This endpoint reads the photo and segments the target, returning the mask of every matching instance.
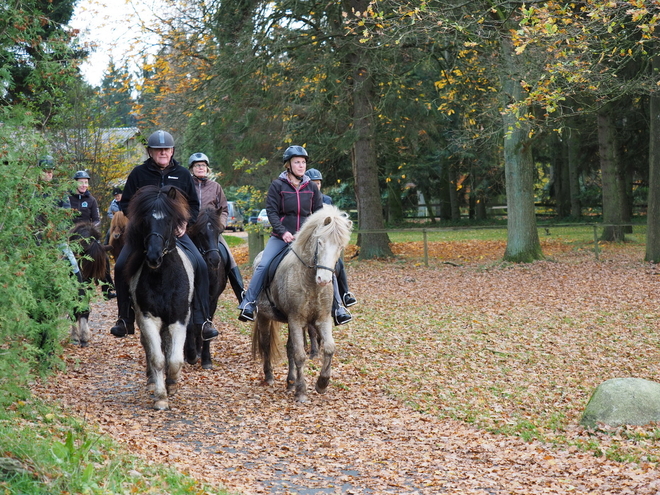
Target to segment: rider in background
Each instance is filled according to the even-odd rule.
[[[343,260],[340,256],[335,269],[337,283],[335,286],[335,296],[333,304],[333,316],[336,312],[338,306],[343,304],[344,306],[349,307],[358,303],[354,295],[349,289]],[[305,173],[317,186],[320,192],[322,185],[323,177],[320,171],[314,168],[313,168],[306,171]],[[324,204],[333,205],[332,197],[322,193]]]
[[[307,164],[308,154],[303,146],[290,146],[284,151],[283,160],[285,170],[271,184],[268,191],[266,205],[269,221],[272,227],[272,233],[263,252],[261,261],[255,269],[247,291],[239,307],[241,311],[238,318],[241,321],[253,321],[255,317],[256,301],[262,289],[267,268],[272,260],[295,239],[294,234],[299,230],[306,219],[313,213],[323,208],[323,198],[318,188],[305,174]],[[335,323],[339,325],[349,322],[352,318],[350,313],[341,305],[334,314]]]
[[[114,213],[120,211],[119,203],[122,197],[122,189],[114,187],[112,192],[113,196],[113,199],[110,204],[107,211],[107,216],[111,221],[114,216]]]
[[[68,196],[71,208],[78,211],[79,215],[73,218],[74,223],[90,222],[94,227],[100,227],[100,213],[97,200],[88,190],[90,177],[89,173],[85,170],[80,170],[75,173],[73,178],[76,182],[76,191]],[[110,270],[110,262],[106,255],[106,275],[105,279],[100,281],[103,293],[106,299],[111,299],[117,297],[113,289],[113,282]],[[101,238],[96,240],[100,242]]]
[[[97,200],[91,194],[88,189],[90,176],[86,170],[79,170],[74,174],[73,178],[76,182],[76,190],[68,196],[71,208],[78,211],[79,215],[74,218],[74,223],[89,222],[96,227],[100,227],[100,214]]]
[[[195,190],[191,174],[174,159],[175,144],[172,135],[167,132],[160,130],[151,134],[147,141],[147,151],[149,158],[132,170],[127,179],[119,204],[122,211],[126,213],[131,199],[140,188],[147,185],[155,185],[162,188],[167,185],[175,186],[186,195],[190,209],[190,222],[194,222],[199,212],[199,200]],[[182,225],[177,231],[177,244],[187,252],[195,269],[195,276],[191,318],[194,325],[200,329],[203,340],[209,340],[219,335],[211,320],[209,301],[209,283],[207,266],[202,256],[186,233],[186,226]],[[118,307],[118,320],[109,332],[116,337],[122,337],[129,333],[134,333],[134,322],[135,316],[131,306],[128,282],[124,277],[123,270],[132,250],[127,243],[123,248],[115,266],[115,277]]]
[[[225,230],[227,221],[228,213],[227,199],[220,184],[214,181],[209,178],[210,171],[209,161],[208,157],[203,153],[194,153],[189,158],[189,169],[192,174],[194,183],[200,202],[200,209],[208,207],[212,207],[221,212],[220,218],[221,232]],[[230,250],[223,236],[219,235],[219,241],[220,253],[231,285],[239,303],[241,303],[245,291],[241,274]]]

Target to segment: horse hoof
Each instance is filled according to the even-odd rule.
[[[295,398],[297,402],[304,403],[308,402],[308,400],[307,395],[303,394],[301,394]]]
[[[295,381],[292,381],[288,380],[286,390],[291,391],[295,389]]]
[[[83,347],[87,347],[89,346],[89,342],[87,341],[81,341],[80,343],[80,347],[85,348]]]
[[[186,358],[186,362],[191,365],[195,365],[198,361],[198,357],[196,356],[193,358]]]
[[[213,369],[213,365],[212,362],[208,362],[206,363],[202,363],[202,368],[206,370],[211,370]]]
[[[168,400],[164,399],[166,400],[159,400],[154,402],[153,407],[156,410],[165,410],[169,409],[169,407]]]
[[[74,339],[72,339],[71,342],[72,345],[76,346],[80,345],[80,342],[78,340]]]
[[[168,396],[172,396],[175,395],[178,390],[178,384],[170,384],[166,385],[166,388]]]
[[[329,382],[329,378],[321,377],[319,377],[316,384],[315,388],[318,394],[323,394],[326,392]]]

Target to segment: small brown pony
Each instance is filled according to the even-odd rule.
[[[252,342],[252,352],[254,357],[258,355],[262,358],[265,382],[270,385],[274,383],[272,363],[279,355],[279,331],[283,322],[288,323],[289,333],[287,352],[289,360],[288,389],[295,388],[295,399],[300,402],[307,401],[307,391],[305,379],[305,366],[307,357],[304,346],[304,332],[309,324],[313,325],[318,331],[323,350],[322,367],[315,388],[319,394],[325,393],[330,379],[332,358],[336,349],[332,333],[333,272],[343,249],[348,245],[352,229],[352,222],[347,215],[333,206],[326,206],[308,218],[298,233],[288,252],[279,265],[270,286],[262,291],[257,301],[257,317],[253,325]],[[282,313],[287,319],[281,318]]]
[[[128,219],[122,211],[119,211],[114,213],[110,226],[109,244],[111,248],[110,253],[115,261],[118,259],[125,242],[125,233],[128,222]]]

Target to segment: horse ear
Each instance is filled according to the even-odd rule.
[[[171,199],[175,200],[177,197],[177,188],[173,187],[171,187],[167,193],[167,196]]]
[[[326,226],[330,224],[332,220],[332,218],[328,216],[328,217],[325,218],[324,225]]]

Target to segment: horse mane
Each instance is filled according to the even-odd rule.
[[[218,231],[221,231],[220,210],[219,210],[212,206],[207,206],[200,211],[197,220],[194,224],[188,226],[188,233],[191,238],[203,233],[206,227],[206,224],[210,222]]]
[[[70,240],[77,243],[81,246],[82,251],[77,257],[80,269],[85,280],[97,279],[101,280],[105,278],[107,265],[106,264],[106,252],[100,241],[101,237],[100,230],[90,222],[80,222],[75,224],[71,231]]]
[[[294,250],[300,249],[305,246],[310,246],[309,241],[312,236],[316,236],[326,238],[330,238],[341,246],[346,246],[350,240],[353,224],[347,214],[336,207],[331,205],[326,205],[321,209],[310,215],[296,235],[294,241],[291,246]]]
[[[126,215],[121,211],[119,211],[114,213],[111,221],[110,228],[111,231],[117,230],[124,229],[128,223],[128,219]]]
[[[135,252],[142,252],[144,240],[149,232],[145,232],[146,225],[145,221],[156,212],[171,220],[173,226],[182,225],[189,220],[189,208],[186,194],[174,186],[165,186],[161,188],[154,185],[148,185],[140,188],[130,201],[128,211],[129,224],[127,230],[126,243],[132,247]]]

